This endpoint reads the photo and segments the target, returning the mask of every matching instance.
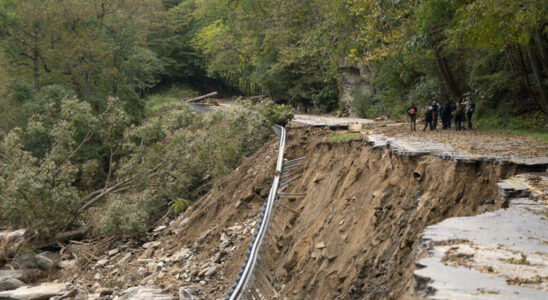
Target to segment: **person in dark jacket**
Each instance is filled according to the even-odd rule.
[[[424,117],[425,125],[423,129],[423,131],[425,131],[429,124],[431,132],[433,130],[433,126],[432,122],[433,120],[432,103],[430,102],[428,106],[424,108],[423,113],[424,111]]]
[[[441,106],[441,110],[440,111],[442,122],[443,128],[444,130],[450,128],[451,120],[451,113],[452,105],[450,101],[448,100]]]
[[[465,110],[464,105],[462,100],[456,104],[455,119],[455,123],[456,131],[464,130],[463,122],[464,120]]]
[[[437,129],[438,119],[439,112],[440,108],[438,103],[435,101],[433,101],[431,107],[432,105],[432,114],[433,118],[432,121],[432,125],[433,129]]]
[[[470,97],[468,97],[465,103],[465,107],[466,115],[468,122],[468,128],[471,129],[472,129],[472,116],[475,111],[475,104],[472,103]]]
[[[413,104],[415,103],[411,103],[411,105],[407,107],[407,114],[409,117],[410,121],[410,125],[411,131],[416,131],[416,117],[418,112],[417,107]]]

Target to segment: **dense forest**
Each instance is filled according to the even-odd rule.
[[[146,97],[169,86],[186,85],[200,92],[218,91],[225,95],[268,95],[274,102],[289,104],[298,110],[325,113],[336,111],[367,117],[382,115],[399,118],[410,101],[422,104],[432,100],[443,102],[470,96],[477,105],[478,117],[495,118],[498,126],[506,126],[505,120],[520,119],[520,126],[545,129],[548,112],[548,3],[542,0],[501,1],[487,0],[305,0],[0,0],[0,223],[33,228],[44,234],[86,225],[95,233],[140,234],[168,209],[180,211],[263,143],[269,137],[268,124],[291,117],[291,109],[269,101],[224,115],[200,116],[184,108],[168,112],[146,111]],[[253,117],[251,110],[262,112],[259,118]]]

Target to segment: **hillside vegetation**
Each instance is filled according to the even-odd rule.
[[[409,101],[418,102],[456,100],[466,95],[473,96],[482,126],[507,128],[528,134],[527,129],[545,133],[548,110],[548,49],[547,40],[548,8],[544,1],[438,0],[393,1],[349,0],[163,0],[0,0],[0,225],[31,228],[43,238],[60,231],[84,227],[88,233],[140,235],[168,211],[180,211],[217,183],[219,179],[262,145],[270,137],[269,124],[285,124],[293,112],[289,106],[278,106],[273,102],[289,104],[300,110],[317,112],[346,111],[365,117],[387,114],[394,118],[401,117]],[[180,99],[213,90],[226,96],[262,94],[273,100],[229,112],[200,115],[174,104]],[[343,84],[345,72],[358,72],[362,81],[348,92]],[[343,93],[352,94],[352,102],[341,102]]]

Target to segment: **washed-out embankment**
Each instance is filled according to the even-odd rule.
[[[514,165],[479,162],[457,162],[432,156],[400,156],[387,149],[373,149],[365,137],[348,141],[329,143],[326,137],[333,133],[328,129],[309,128],[289,128],[285,158],[307,157],[291,170],[291,183],[283,191],[286,196],[280,197],[260,254],[259,266],[252,281],[254,287],[267,299],[413,299],[413,269],[420,253],[418,238],[425,227],[451,217],[477,214],[479,209],[499,209],[503,203],[497,200],[496,182],[517,173],[531,170]],[[96,263],[65,270],[60,273],[61,280],[77,277],[80,285],[116,286],[123,288],[130,286],[155,286],[174,296],[181,292],[208,299],[221,299],[229,290],[241,267],[261,209],[270,189],[277,155],[277,140],[272,140],[222,180],[219,186],[194,203],[182,216],[160,227],[138,246],[113,245],[123,250],[113,256],[97,253],[98,259],[108,259],[107,266]],[[123,265],[115,262],[126,257]],[[111,263],[117,272],[106,267]]]

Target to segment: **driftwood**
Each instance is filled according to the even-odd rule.
[[[182,99],[182,101],[191,102],[198,102],[202,100],[210,97],[215,96],[219,93],[216,92],[213,92],[211,93],[197,97],[185,100],[186,99]]]

